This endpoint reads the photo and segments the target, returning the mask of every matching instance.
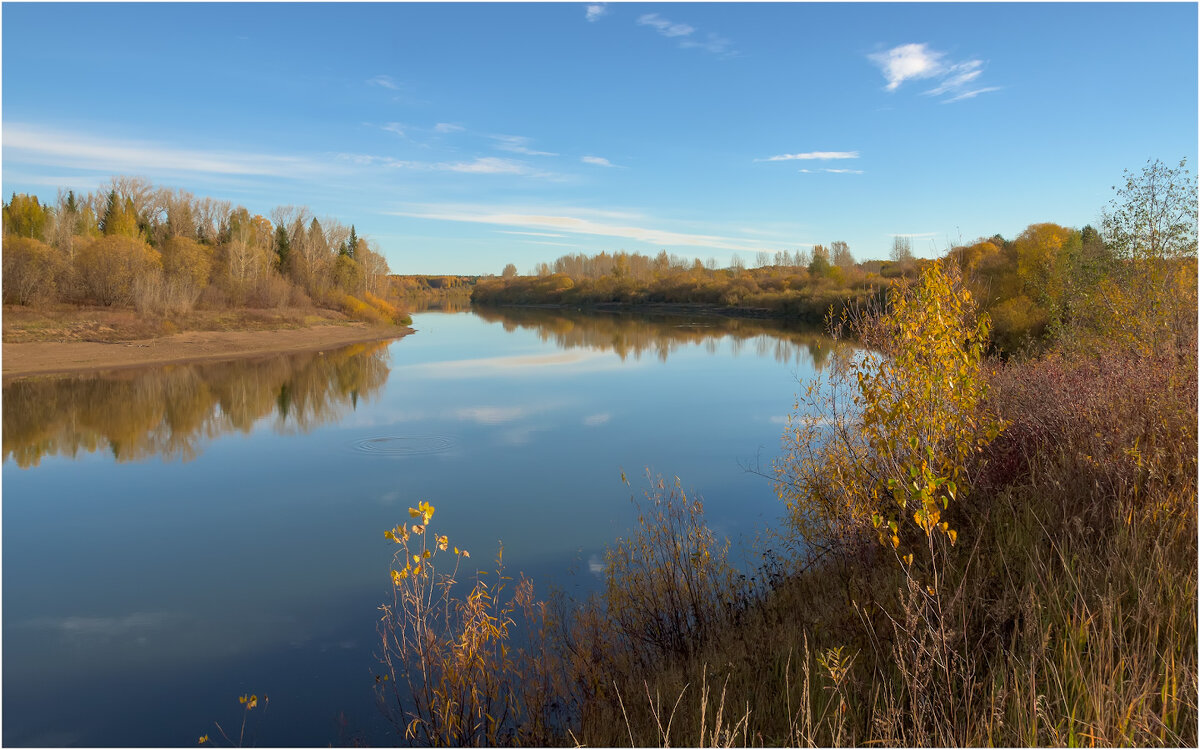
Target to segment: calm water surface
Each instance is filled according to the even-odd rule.
[[[253,716],[258,745],[396,744],[373,704],[377,608],[388,592],[391,545],[382,535],[422,499],[436,506],[435,526],[484,565],[503,541],[507,569],[525,571],[539,583],[583,591],[596,587],[604,547],[636,520],[629,497],[645,488],[644,470],[676,476],[705,498],[708,521],[720,533],[743,538],[776,522],[781,511],[768,482],[744,469],[774,457],[798,385],[832,357],[828,339],[761,321],[524,312],[420,313],[415,334],[396,342],[249,362],[165,367],[88,376],[24,379],[3,386],[3,741],[4,745],[192,746],[218,722],[235,734],[242,718],[237,696],[252,692],[271,701]]]

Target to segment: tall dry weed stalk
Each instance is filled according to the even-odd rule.
[[[379,703],[408,743],[425,746],[544,744],[548,739],[543,700],[547,699],[544,673],[538,671],[535,653],[524,647],[521,630],[541,614],[533,599],[533,583],[522,576],[516,583],[503,572],[502,549],[492,577],[481,571],[465,593],[457,577],[460,563],[470,554],[451,545],[447,536],[434,534],[429,525],[435,509],[426,502],[409,511],[414,522],[396,526],[384,535],[398,545],[392,568],[393,601],[381,607],[381,660],[386,670],[376,680]],[[450,556],[448,565],[439,559]]]

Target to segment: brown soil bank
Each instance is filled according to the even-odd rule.
[[[358,343],[396,338],[412,333],[412,328],[374,325],[350,321],[335,313],[281,314],[266,316],[185,320],[151,326],[127,313],[45,314],[5,306],[4,315],[4,336],[2,365],[3,379],[37,374],[75,372],[205,360],[234,359],[268,354],[318,350]],[[179,333],[166,333],[176,326],[185,330]],[[128,316],[131,320],[106,319]]]

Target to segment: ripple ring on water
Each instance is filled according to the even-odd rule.
[[[353,445],[354,451],[368,454],[390,456],[423,455],[441,453],[452,449],[456,444],[454,438],[449,436],[429,435],[419,436],[385,436],[369,438],[357,441]]]

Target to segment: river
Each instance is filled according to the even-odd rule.
[[[220,724],[235,742],[243,714],[237,697],[253,693],[261,698],[247,725],[246,745],[396,744],[373,702],[378,605],[388,596],[391,544],[382,535],[422,500],[435,505],[437,529],[485,566],[503,542],[506,568],[530,575],[543,593],[550,584],[583,594],[598,587],[604,548],[637,521],[630,497],[646,488],[645,471],[676,477],[704,498],[709,524],[745,550],[754,534],[777,523],[782,511],[766,472],[801,384],[840,355],[829,338],[769,321],[512,310],[417,314],[414,334],[394,342],[319,353],[12,381],[3,389],[3,743],[8,746],[190,746]]]

